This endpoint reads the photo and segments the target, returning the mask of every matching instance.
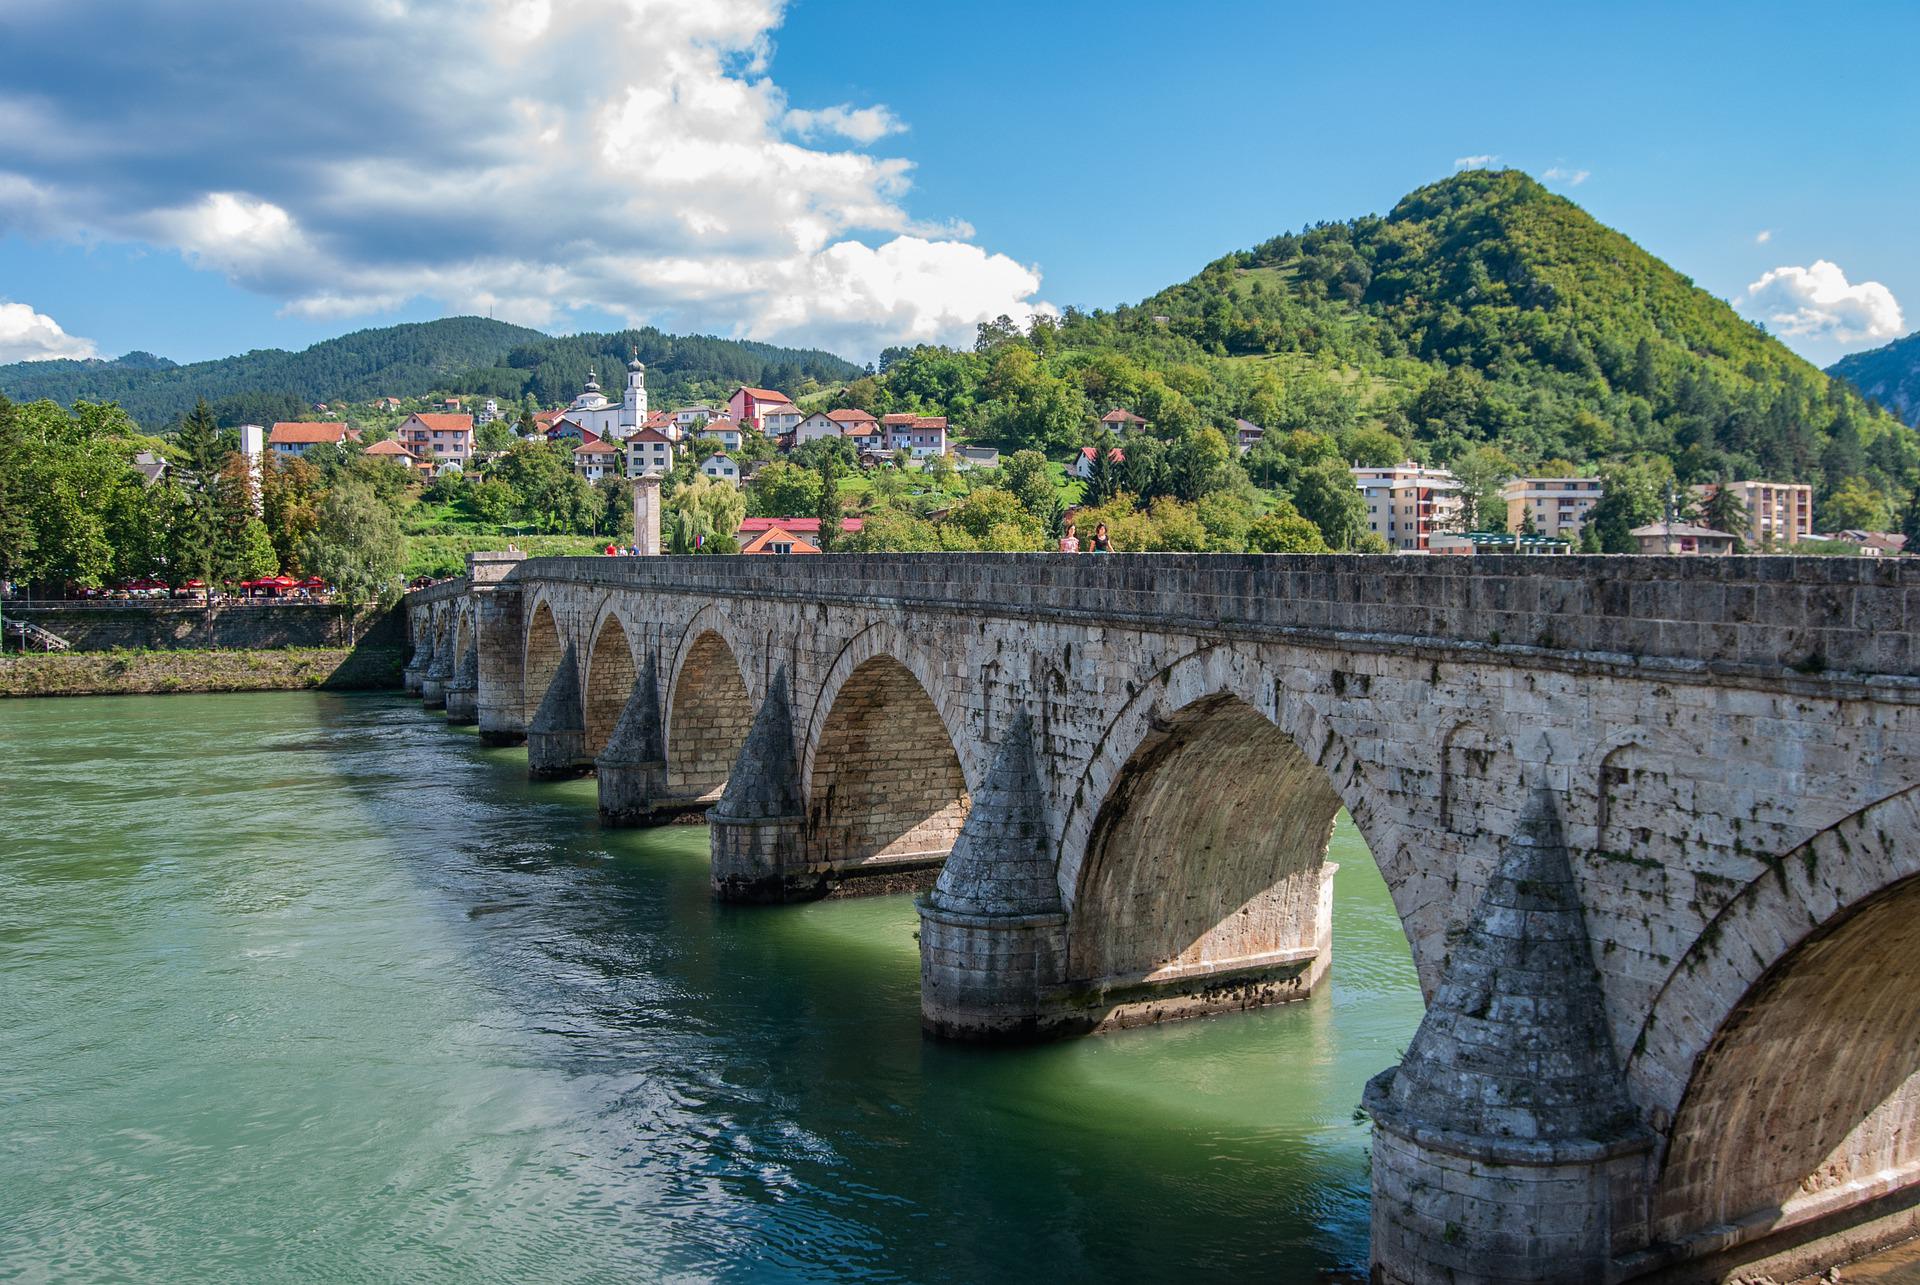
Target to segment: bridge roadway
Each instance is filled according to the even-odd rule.
[[[1385,875],[1412,949],[1428,1012],[1403,1061],[1372,1081],[1373,1254],[1378,1281],[1721,1279],[1736,1269],[1788,1279],[1920,1231],[1920,561],[1810,558],[1433,558],[989,555],[536,559],[480,554],[460,579],[409,595],[409,685],[496,744],[525,740],[532,774],[596,773],[605,818],[635,825],[706,810],[718,897],[774,903],[916,876],[934,883],[920,901],[924,1025],[935,1036],[986,1041],[1050,1037],[1308,998],[1330,967],[1328,836],[1345,807]]]

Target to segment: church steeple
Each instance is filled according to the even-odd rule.
[[[623,412],[621,419],[630,432],[637,432],[648,416],[648,401],[645,383],[645,365],[637,358],[637,350],[629,350],[633,353],[627,365],[627,382],[623,397]]]

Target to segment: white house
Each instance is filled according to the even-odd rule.
[[[794,431],[805,416],[798,408],[788,403],[770,405],[760,413],[759,420],[764,436],[774,438]]]
[[[1146,420],[1124,409],[1116,408],[1104,415],[1099,422],[1101,427],[1118,434],[1144,430],[1148,424]]]
[[[303,456],[311,446],[319,444],[343,445],[358,435],[350,432],[345,422],[283,422],[273,424],[267,439],[267,447],[278,458]]]
[[[1263,426],[1242,418],[1237,418],[1235,422],[1236,436],[1236,445],[1239,453],[1244,455],[1259,441],[1263,438],[1266,431]]]
[[[1083,481],[1092,480],[1096,466],[1096,446],[1086,446],[1081,449],[1072,470],[1075,477]],[[1117,466],[1125,463],[1125,454],[1119,447],[1111,447],[1108,452],[1108,459],[1111,464]]]
[[[710,426],[719,421],[731,419],[731,411],[725,407],[718,408],[705,405],[691,405],[677,408],[671,412],[672,420],[685,432],[690,432],[698,421],[705,419]]]
[[[840,424],[827,413],[816,412],[799,421],[793,432],[793,446],[797,448],[809,442],[818,440],[837,439],[842,436]]]
[[[943,416],[922,416],[910,414],[890,414],[883,417],[881,423],[886,435],[885,447],[917,460],[947,453],[947,418]]]
[[[583,442],[572,451],[574,470],[587,481],[593,483],[618,475],[621,451],[619,446],[601,438]]]
[[[737,426],[728,421],[712,421],[693,435],[719,442],[728,452],[740,450],[742,442],[742,432]]]
[[[396,432],[397,439],[416,457],[430,461],[437,467],[452,465],[464,468],[471,456],[474,444],[473,417],[462,414],[416,413],[408,416]]]
[[[740,480],[740,471],[736,463],[726,453],[716,453],[703,460],[699,467],[701,473],[708,477],[738,485]]]
[[[626,439],[626,476],[632,478],[648,475],[664,475],[672,470],[674,447],[673,442],[664,433],[652,428],[645,428]]]

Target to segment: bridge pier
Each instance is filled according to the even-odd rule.
[[[522,592],[518,584],[490,584],[476,584],[473,591],[478,660],[475,699],[476,718],[482,743],[495,746],[517,744],[526,739]]]
[[[1538,789],[1476,913],[1452,950],[1450,966],[1402,1063],[1370,1081],[1362,1103],[1372,1118],[1372,1279],[1385,1285],[1436,1285],[1461,1279],[1569,1283],[1618,1279],[1613,1261],[1646,1246],[1654,1139],[1629,1098],[1611,1037],[1579,895],[1551,792]]]
[[[423,707],[430,709],[444,709],[446,702],[446,688],[453,675],[453,661],[451,644],[441,645],[437,642],[432,660],[423,674],[421,693]]]
[[[606,745],[595,761],[601,822],[610,826],[638,826],[656,823],[697,807],[682,802],[677,806],[669,794],[663,732],[659,711],[658,669],[655,657],[650,653]]]
[[[762,904],[808,900],[825,894],[830,884],[825,870],[812,868],[807,861],[804,812],[799,788],[785,668],[776,672],[720,798],[709,813],[713,892],[721,901]]]
[[[460,658],[445,689],[444,702],[449,724],[456,725],[472,725],[478,722],[477,709],[478,661],[477,647],[470,645]]]
[[[419,627],[417,623],[410,626],[414,634],[412,650],[403,670],[403,690],[405,694],[418,695],[422,685],[424,669],[429,658],[427,654],[427,642],[419,636]]]
[[[531,779],[556,779],[585,774],[593,766],[585,751],[585,726],[578,667],[574,645],[568,644],[527,733],[528,772]]]

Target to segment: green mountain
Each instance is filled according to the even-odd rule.
[[[649,385],[656,402],[694,394],[715,395],[732,384],[844,380],[859,373],[857,367],[829,353],[705,337],[673,337],[652,329],[559,337],[479,317],[461,317],[354,332],[295,353],[271,349],[181,366],[144,352],[113,360],[43,361],[0,366],[0,392],[19,403],[46,398],[68,406],[77,400],[117,402],[142,424],[154,430],[176,420],[202,396],[214,404],[226,423],[294,417],[314,402],[363,401],[382,396],[405,398],[446,391],[518,400],[530,393],[540,405],[560,404],[577,393],[591,366],[620,383],[617,372],[634,351],[649,365]]]
[[[1879,348],[1846,356],[1826,370],[1828,374],[1848,381],[1864,395],[1891,409],[1911,425],[1920,426],[1920,331]]]
[[[1495,443],[1520,462],[1562,458],[1584,466],[1641,453],[1670,457],[1683,481],[1751,474],[1834,485],[1860,474],[1892,486],[1920,467],[1915,436],[1627,238],[1518,171],[1470,171],[1417,190],[1384,215],[1319,225],[1214,262],[1196,277],[1124,311],[1117,328],[1137,334],[1161,328],[1213,357],[1271,362],[1289,356],[1367,379],[1372,410],[1386,427],[1444,459],[1479,443]]]

